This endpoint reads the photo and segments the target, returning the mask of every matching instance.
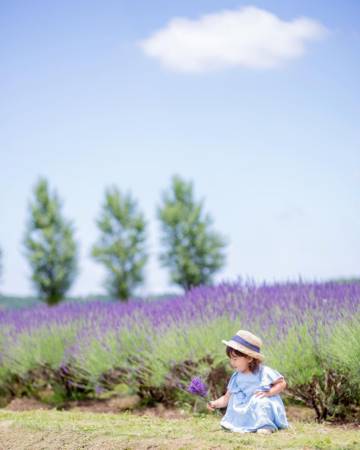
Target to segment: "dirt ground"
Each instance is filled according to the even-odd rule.
[[[191,413],[181,409],[165,408],[162,404],[158,404],[154,407],[149,408],[137,408],[139,399],[136,395],[120,398],[114,398],[106,400],[97,400],[75,401],[68,404],[64,410],[69,411],[97,413],[111,413],[115,414],[123,411],[130,410],[134,415],[159,417],[167,419],[178,419],[192,417]],[[55,409],[48,405],[40,402],[34,399],[24,398],[14,398],[3,410],[16,411],[48,410]],[[291,420],[306,422],[313,422],[315,418],[315,414],[311,408],[291,405],[286,407],[288,419]]]
[[[360,425],[353,424],[344,426],[314,423],[310,416],[297,409],[289,408],[288,413],[290,424],[289,429],[279,431],[269,436],[263,436],[252,433],[241,434],[224,431],[219,424],[219,417],[212,414],[191,414],[159,407],[133,412],[129,411],[117,413],[89,412],[74,410],[63,411],[38,409],[29,409],[36,406],[43,408],[43,405],[37,405],[24,401],[14,401],[5,409],[0,409],[0,450],[76,450],[80,449],[97,450],[136,450],[165,449],[174,450],[197,449],[232,450],[236,449],[257,450],[286,450],[290,449],[297,450],[360,450]],[[13,410],[22,407],[21,411]]]

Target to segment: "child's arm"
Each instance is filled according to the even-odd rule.
[[[277,379],[274,383],[273,381],[272,387],[268,392],[268,393],[270,396],[279,394],[281,392],[285,389],[287,385],[286,381],[282,378],[278,380]]]
[[[286,388],[287,384],[284,378],[278,378],[280,379],[274,381],[270,390],[266,392],[262,391],[256,391],[255,396],[260,397],[268,397],[276,395],[283,391]]]
[[[227,390],[225,394],[219,398],[213,401],[210,401],[207,405],[207,406],[210,411],[214,411],[217,408],[222,408],[226,407],[229,401],[230,395],[231,395],[229,391]]]

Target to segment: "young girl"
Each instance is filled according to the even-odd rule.
[[[229,381],[225,395],[208,403],[208,410],[213,411],[217,408],[223,408],[227,406],[227,410],[220,423],[223,428],[235,432],[243,433],[247,432],[270,433],[282,428],[288,428],[288,423],[283,402],[279,394],[287,385],[282,375],[277,371],[263,364],[264,356],[260,351],[262,343],[260,338],[245,330],[240,330],[228,341],[221,341],[227,345],[226,353],[230,360],[231,366],[235,369]]]

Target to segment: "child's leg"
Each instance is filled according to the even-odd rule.
[[[276,431],[275,429],[270,427],[265,426],[263,427],[262,427],[256,430],[257,433],[262,434],[270,434],[274,432],[275,431]]]

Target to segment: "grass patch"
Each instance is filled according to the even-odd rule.
[[[0,435],[1,449],[78,449],[82,448],[107,450],[112,449],[243,449],[253,450],[270,449],[332,449],[355,450],[360,448],[360,428],[355,426],[340,426],[292,421],[289,429],[280,431],[268,436],[262,436],[251,433],[243,435],[224,431],[219,424],[219,418],[209,414],[192,416],[188,418],[168,419],[148,415],[141,416],[128,412],[117,414],[106,414],[56,411],[35,411],[17,412],[0,410]]]

